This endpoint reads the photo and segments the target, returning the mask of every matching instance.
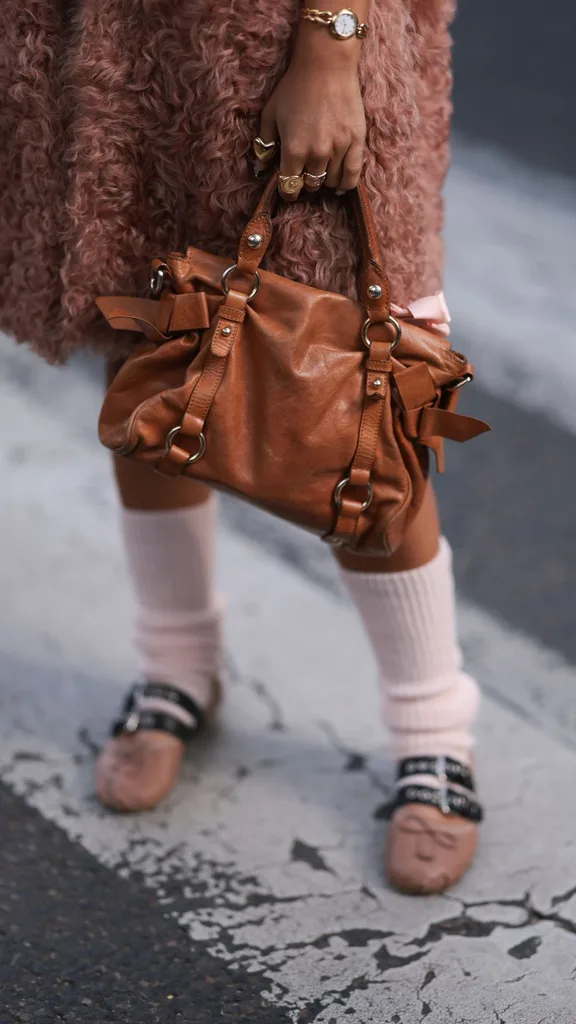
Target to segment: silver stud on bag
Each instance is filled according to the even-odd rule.
[[[263,236],[257,233],[249,235],[247,241],[248,246],[252,249],[256,249],[262,244],[263,240]]]
[[[376,388],[380,388],[382,385],[382,380],[378,378],[373,381],[373,387]]]
[[[378,299],[382,297],[382,287],[376,284],[369,286],[368,290],[368,294],[371,299]]]
[[[221,334],[227,337],[230,336],[232,328],[228,327],[223,327],[222,330]]]

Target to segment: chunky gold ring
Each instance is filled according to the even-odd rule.
[[[262,163],[269,163],[274,157],[278,148],[278,144],[275,140],[269,143],[265,143],[260,137],[256,137],[253,141],[253,149],[257,159]]]
[[[323,172],[322,174],[316,175],[309,172],[304,172],[304,186],[306,190],[310,192],[319,190],[325,182],[327,176],[327,172]]]
[[[278,174],[278,186],[280,193],[291,199],[296,199],[300,193],[304,185],[304,179],[303,175],[282,175]]]

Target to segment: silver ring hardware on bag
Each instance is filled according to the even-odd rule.
[[[342,506],[343,502],[342,494],[347,485],[350,484],[350,478],[348,477],[340,481],[336,487],[334,494],[334,500],[337,507],[340,510]],[[373,487],[370,481],[366,484],[368,493],[367,497],[360,510],[362,513],[366,511],[370,505],[373,499]]]
[[[473,380],[473,376],[467,372],[464,376],[458,379],[452,383],[446,386],[447,391],[455,391],[460,389]]]
[[[152,298],[159,298],[162,292],[166,282],[170,277],[170,273],[169,268],[165,265],[161,265],[152,269],[150,277],[150,291]]]
[[[197,439],[199,442],[199,450],[194,454],[190,455],[185,464],[185,466],[193,464],[201,459],[206,452],[207,444],[205,436],[203,432],[201,432]],[[164,455],[168,456],[174,442],[174,440],[181,430],[181,426],[177,426],[170,430],[166,438],[165,450]]]
[[[390,314],[388,318],[385,322],[393,325],[396,331],[396,336],[391,346],[391,351],[394,351],[400,342],[402,335],[402,328],[399,322]],[[373,324],[369,317],[364,323],[362,329],[362,339],[365,346],[370,350],[371,342],[368,336],[368,330]]]
[[[229,293],[228,277],[238,269],[238,264],[235,263],[224,271],[221,281],[223,292],[225,296]],[[254,284],[252,289],[247,298],[248,303],[257,295],[261,285],[261,277],[257,269],[254,273]]]

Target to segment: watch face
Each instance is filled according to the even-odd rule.
[[[358,26],[358,19],[354,12],[344,9],[337,13],[333,23],[333,31],[338,38],[345,39],[353,37],[356,33]]]

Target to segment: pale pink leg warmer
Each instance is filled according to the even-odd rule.
[[[220,673],[222,645],[222,608],[215,594],[213,577],[218,503],[213,494],[205,503],[181,509],[161,511],[136,511],[124,509],[122,513],[122,528],[128,566],[137,601],[136,640],[142,677],[149,680],[170,683],[189,693],[202,707],[209,704],[214,692],[214,678]],[[170,711],[187,721],[187,714],[161,701],[147,699],[141,703],[143,707]]]
[[[454,591],[451,550],[447,541],[442,537],[438,554],[430,563],[417,569],[389,574],[342,571],[343,578],[360,614],[376,655],[382,680],[385,720],[390,731],[392,756],[396,759],[416,755],[448,755],[465,762],[470,762],[473,740],[470,729],[478,710],[479,692],[476,682],[462,671],[462,659],[456,636]]]

